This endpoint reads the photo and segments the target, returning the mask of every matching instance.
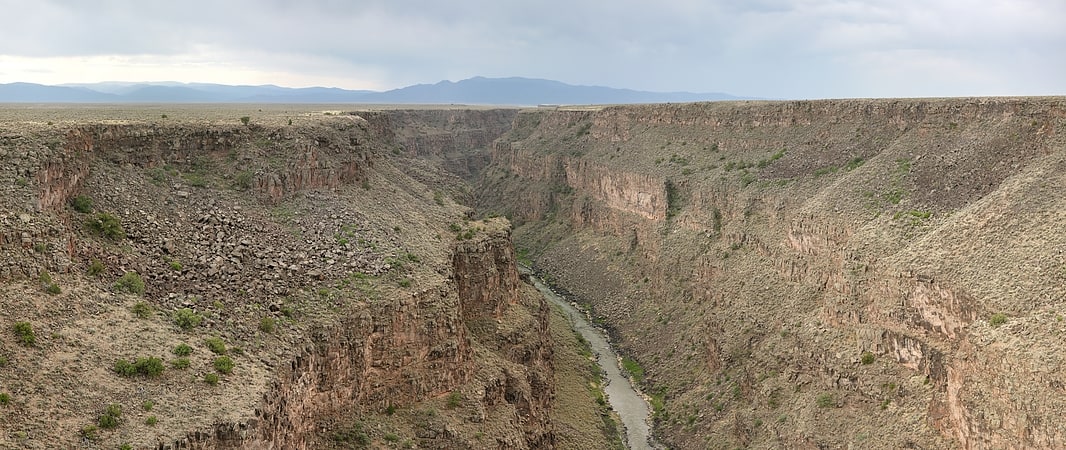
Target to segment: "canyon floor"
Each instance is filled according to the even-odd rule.
[[[579,340],[515,270],[517,261],[533,267],[608,330],[633,377],[654,405],[654,433],[672,448],[1066,448],[1066,387],[1061,376],[1066,334],[1066,199],[1066,98],[1048,97],[741,102],[528,109],[301,106],[5,106],[0,116],[0,447],[271,448],[607,448],[618,445],[618,430],[602,403],[598,376]]]

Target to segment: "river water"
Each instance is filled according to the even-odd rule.
[[[627,446],[633,450],[654,449],[660,448],[651,437],[649,422],[651,409],[644,397],[637,391],[620,367],[620,360],[602,331],[589,323],[585,314],[550,289],[550,287],[534,276],[530,275],[533,285],[552,303],[560,306],[568,317],[573,329],[587,340],[604,374],[605,383],[604,390],[610,405],[620,418],[626,431]]]

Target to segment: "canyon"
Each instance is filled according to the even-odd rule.
[[[0,357],[4,447],[45,448],[86,444],[143,448],[606,448],[620,435],[598,398],[601,381],[558,313],[516,271],[521,260],[604,327],[653,407],[653,434],[670,448],[1057,448],[1066,446],[1061,379],[1066,307],[1065,214],[1066,98],[1050,97],[729,102],[564,108],[327,111],[286,107],[11,109],[0,114]],[[123,376],[115,360],[166,359],[163,373]],[[104,427],[109,403],[124,407],[118,427]],[[234,362],[229,372],[218,367],[223,356]],[[129,273],[144,281],[131,290]],[[179,316],[200,318],[190,328]]]

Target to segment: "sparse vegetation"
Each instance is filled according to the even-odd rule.
[[[186,357],[180,357],[171,361],[171,367],[175,369],[186,369],[190,367],[191,361]]]
[[[622,368],[638,383],[643,381],[645,372],[643,367],[636,361],[628,356],[624,356],[622,359]]]
[[[204,375],[204,379],[205,383],[206,383],[213,386],[218,384],[220,379],[219,375],[215,373],[208,373]]]
[[[219,373],[226,374],[231,374],[234,367],[234,361],[230,357],[226,356],[220,356],[215,358],[213,362],[213,366]]]
[[[221,338],[217,337],[209,337],[204,340],[205,344],[211,352],[220,355],[226,355],[226,347],[224,342]]]
[[[115,241],[126,239],[126,234],[119,219],[110,213],[102,212],[85,221],[90,230],[108,239]]]
[[[113,402],[112,404],[108,405],[103,414],[98,418],[98,426],[102,429],[112,429],[118,427],[121,422],[122,406]]]
[[[273,333],[276,327],[276,319],[273,317],[268,316],[260,318],[259,330],[266,333]]]
[[[866,351],[861,356],[860,360],[863,365],[868,365],[874,362],[875,360],[875,356],[872,352]]]
[[[153,357],[139,357],[133,362],[123,359],[116,360],[112,370],[123,377],[132,377],[138,375],[146,377],[157,377],[164,371],[165,367],[161,358]]]
[[[995,313],[989,318],[988,322],[992,327],[996,328],[1004,324],[1008,321],[1008,317],[1003,313]]]
[[[153,426],[157,424],[158,423],[158,419],[155,415],[151,415],[146,418],[145,423],[145,424],[149,426]]]
[[[204,317],[188,308],[183,308],[175,311],[173,318],[174,323],[180,328],[187,331],[199,325]]]
[[[832,393],[824,393],[817,396],[816,403],[819,408],[828,408],[836,405],[836,401]]]
[[[71,207],[76,211],[80,213],[91,213],[93,209],[93,204],[92,199],[88,197],[83,195],[78,195],[71,200]]]
[[[11,401],[11,397],[9,393],[5,392],[0,392],[0,406],[7,406],[10,402]]]
[[[461,405],[462,397],[461,393],[457,391],[452,391],[448,396],[446,401],[446,405],[448,409],[453,409]]]
[[[123,293],[123,292],[136,295],[143,295],[145,292],[145,283],[142,277],[137,272],[126,272],[123,276],[118,279],[114,285],[114,289],[116,292]]]
[[[153,308],[147,303],[143,301],[138,301],[131,307],[131,311],[137,317],[142,319],[146,319],[152,316],[153,312]]]
[[[363,428],[362,422],[354,422],[351,426],[338,430],[332,434],[333,441],[339,444],[347,444],[361,448],[368,447],[372,441],[370,437]]]
[[[25,346],[33,346],[36,342],[36,337],[30,322],[25,321],[15,322],[13,327],[15,335],[20,343]]]
[[[90,276],[96,276],[102,274],[105,270],[103,263],[99,260],[94,258],[91,261],[87,269],[87,274]]]

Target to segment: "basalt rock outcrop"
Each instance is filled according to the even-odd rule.
[[[596,110],[527,111],[516,117],[512,131],[494,143],[493,162],[483,175],[476,202],[483,214],[505,214],[517,223],[516,242],[548,273],[602,317],[624,350],[644,366],[646,391],[664,403],[655,420],[662,439],[682,448],[749,446],[915,448],[1059,448],[1066,430],[1056,418],[1066,409],[1055,374],[1060,368],[1066,289],[1063,278],[1062,196],[1054,194],[1066,181],[1059,171],[1066,162],[1066,101],[1061,98],[980,98],[965,99],[757,102],[607,107]]]

